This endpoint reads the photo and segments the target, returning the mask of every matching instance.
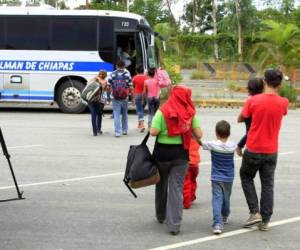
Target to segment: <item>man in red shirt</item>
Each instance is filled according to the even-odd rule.
[[[276,168],[278,149],[278,137],[282,119],[287,114],[288,104],[288,99],[278,96],[278,88],[280,87],[283,76],[281,70],[269,69],[264,73],[265,92],[254,96],[246,101],[239,119],[241,122],[241,116],[245,118],[251,118],[252,120],[246,143],[247,148],[244,152],[240,174],[242,186],[250,212],[250,216],[244,226],[250,227],[259,223],[259,229],[263,231],[269,230],[268,224],[270,220],[273,210],[274,173]],[[261,183],[261,194],[260,207],[259,209],[258,200],[254,183],[254,179],[257,172],[259,172]]]
[[[144,122],[144,106],[143,102],[145,101],[144,98],[143,93],[144,87],[144,83],[147,78],[148,77],[144,74],[144,70],[143,66],[138,66],[136,70],[137,71],[137,75],[134,76],[132,80],[134,87],[134,92],[135,100],[136,110],[138,117],[138,127],[142,133],[145,129]]]

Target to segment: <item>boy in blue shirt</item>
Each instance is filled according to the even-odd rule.
[[[211,172],[212,194],[213,220],[213,234],[221,234],[223,229],[223,225],[228,223],[228,217],[230,213],[230,199],[232,187],[234,176],[234,153],[236,148],[236,144],[232,141],[228,140],[230,133],[230,125],[227,121],[221,120],[216,125],[216,134],[217,140],[205,142],[206,141],[200,142],[202,146],[203,150],[208,150],[211,152],[212,168]]]

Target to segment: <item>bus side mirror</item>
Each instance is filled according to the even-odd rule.
[[[166,52],[166,43],[167,42],[163,41],[162,42],[163,51]]]
[[[166,52],[166,42],[164,41],[166,41],[164,37],[159,33],[158,32],[154,32],[154,36],[158,37],[160,39],[162,46],[164,52]]]

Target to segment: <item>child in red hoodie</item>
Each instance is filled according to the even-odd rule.
[[[183,188],[183,206],[186,210],[190,208],[192,203],[196,198],[196,192],[197,184],[196,179],[198,175],[199,171],[200,154],[199,153],[200,146],[198,142],[193,138],[192,137],[191,142],[189,149],[189,165],[188,169],[186,173],[185,180]]]

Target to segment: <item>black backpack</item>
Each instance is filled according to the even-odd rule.
[[[149,137],[150,133],[147,134],[140,145],[131,145],[128,152],[126,168],[124,177],[123,181],[135,198],[138,198],[132,188],[138,188],[147,186],[155,184],[160,181],[160,177],[156,162],[146,144]]]

